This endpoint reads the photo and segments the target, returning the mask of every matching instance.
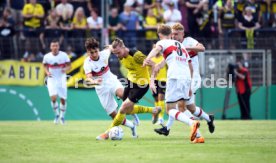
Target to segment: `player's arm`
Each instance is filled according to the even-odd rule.
[[[195,46],[189,47],[185,47],[186,49],[190,51],[201,52],[205,51],[205,48],[203,44],[199,43]]]
[[[86,73],[86,82],[90,85],[97,85],[101,84],[102,80],[102,78],[93,79],[93,77],[92,73],[88,73],[87,75]]]
[[[45,73],[48,77],[52,77],[52,75],[49,71],[48,66],[45,62],[43,65],[43,70],[44,68]]]
[[[66,62],[66,65],[65,66],[62,70],[63,74],[64,73],[68,72],[71,68],[71,62]]]
[[[235,72],[234,70],[236,76],[241,79],[244,80],[246,75],[246,73],[242,74],[243,73],[239,73],[235,68]]]
[[[143,67],[144,66],[150,65],[151,61],[151,57],[152,58],[156,56],[162,51],[162,47],[160,46],[155,46],[151,51],[144,61],[143,63]]]

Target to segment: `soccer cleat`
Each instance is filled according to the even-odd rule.
[[[197,134],[197,130],[200,126],[200,125],[199,121],[194,121],[191,127],[190,140],[193,141],[195,140],[193,139],[195,139]]]
[[[160,135],[168,136],[170,131],[171,130],[167,130],[166,126],[162,126],[164,127],[158,129],[154,129],[154,131]]]
[[[197,137],[199,138],[195,138],[192,142],[193,143],[204,143],[205,142],[204,137]]]
[[[140,125],[140,121],[138,115],[136,114],[134,114],[132,115],[134,119],[133,120],[134,125],[139,126]]]
[[[61,117],[60,119],[60,123],[63,125],[65,125],[65,121],[64,117]]]
[[[138,138],[136,127],[137,127],[135,124],[133,128],[131,128],[132,134],[133,139],[134,138]]]
[[[207,122],[207,123],[209,130],[210,133],[213,133],[215,129],[214,120],[214,115],[209,115],[210,121],[211,122]]]
[[[56,115],[54,120],[54,124],[58,124],[59,122],[59,115]]]
[[[159,113],[161,112],[161,108],[162,107],[158,106],[153,109],[152,118],[152,123],[155,124],[157,122]]]
[[[108,133],[104,133],[100,134],[100,135],[96,137],[96,140],[107,140],[109,138]]]

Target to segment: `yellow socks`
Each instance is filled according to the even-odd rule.
[[[165,110],[165,101],[163,100],[158,102],[158,106],[162,107],[161,108],[161,112],[160,112],[158,117],[163,119]]]
[[[152,107],[143,106],[139,105],[134,105],[132,112],[129,114],[133,114],[146,113],[152,113],[153,109]]]
[[[117,126],[121,125],[124,120],[126,116],[126,114],[122,114],[119,112],[118,112],[113,121],[109,129],[108,130],[115,126]]]

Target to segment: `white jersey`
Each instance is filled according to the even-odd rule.
[[[59,80],[61,78],[66,78],[66,74],[62,72],[62,69],[67,66],[65,65],[68,63],[70,63],[70,60],[68,56],[65,52],[59,51],[57,55],[53,55],[52,52],[47,53],[44,57],[43,60],[43,64],[44,64],[48,67],[49,71],[52,75],[52,77],[51,78]]]
[[[86,74],[87,74],[91,73],[94,79],[100,77],[103,79],[101,85],[97,85],[95,86],[96,90],[96,92],[103,107],[109,116],[112,112],[114,112],[118,106],[117,102],[114,98],[114,96],[119,88],[123,88],[122,84],[120,82],[117,78],[117,76],[112,73],[108,65],[108,59],[110,54],[110,50],[104,50],[99,52],[99,58],[96,62],[89,57],[86,58],[84,62],[84,70]]]
[[[162,48],[162,52],[166,62],[168,66],[167,77],[169,79],[191,79],[191,76],[189,67],[188,62],[190,62],[190,58],[184,46],[179,42],[175,40],[171,40],[167,39],[165,40],[161,40],[157,42],[156,46],[160,46]]]
[[[193,79],[199,80],[201,79],[200,75],[199,66],[199,62],[197,52],[193,51],[191,51],[187,50],[192,61],[193,71]],[[198,41],[190,37],[186,37],[186,39],[185,37],[182,43],[184,46],[185,47],[193,47],[197,45],[198,43]]]

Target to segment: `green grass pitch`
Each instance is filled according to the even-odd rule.
[[[276,162],[276,121],[231,121],[215,121],[216,129],[214,134],[210,134],[205,121],[201,121],[201,132],[205,138],[205,144],[191,144],[189,140],[189,127],[179,122],[175,122],[170,134],[168,137],[160,136],[153,132],[153,129],[159,127],[150,123],[150,121],[142,121],[138,129],[139,139],[132,139],[130,130],[124,126],[124,137],[122,141],[96,141],[95,137],[106,129],[109,125],[111,121],[67,121],[67,125],[55,125],[50,121],[43,121],[39,122],[33,121],[28,121],[0,122],[0,162],[28,163],[53,162],[65,163],[69,162],[80,163],[85,162],[92,163],[96,163],[100,162],[105,163],[132,163],[139,162],[144,163],[148,162],[152,163],[201,162],[205,163],[210,162],[228,162],[239,163],[254,162],[258,163],[263,162]]]

